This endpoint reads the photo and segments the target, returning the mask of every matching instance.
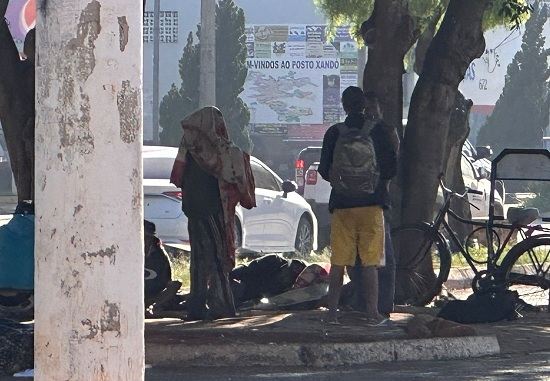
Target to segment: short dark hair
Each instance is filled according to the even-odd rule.
[[[359,113],[363,111],[365,107],[365,100],[362,89],[356,86],[349,86],[343,91],[342,96],[342,104],[344,109],[348,112],[359,112]]]

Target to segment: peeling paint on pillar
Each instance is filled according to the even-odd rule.
[[[129,27],[125,16],[121,16],[123,17],[118,17],[119,31],[119,37],[120,51],[123,53],[128,43]]]
[[[116,336],[120,335],[121,324],[120,323],[120,311],[119,306],[115,303],[110,303],[106,300],[102,310],[103,315],[100,320],[100,330],[102,334],[109,332],[115,332]]]
[[[60,107],[59,118],[59,130],[60,146],[64,148],[71,146],[77,146],[79,154],[88,154],[94,149],[94,137],[90,130],[90,103],[89,96],[83,90],[83,85],[95,68],[96,62],[94,51],[97,38],[101,31],[100,14],[101,5],[94,0],[81,12],[77,29],[76,36],[68,41],[66,45],[66,52],[60,54],[59,69],[67,73],[63,78],[63,83],[57,96]],[[74,104],[74,94],[79,94],[79,104]],[[73,57],[69,60],[64,60],[65,55]],[[72,73],[76,73],[73,79]]]
[[[110,247],[105,249],[101,249],[95,252],[90,252],[82,253],[81,256],[85,261],[87,265],[91,265],[92,259],[99,258],[105,259],[105,258],[109,259],[109,263],[114,265],[116,262],[116,253],[119,246],[113,245]]]
[[[140,98],[140,93],[139,89],[130,86],[130,81],[122,81],[122,90],[117,93],[117,104],[120,117],[120,139],[126,143],[134,142],[139,132],[140,120],[140,115],[136,114],[136,110],[139,110]]]

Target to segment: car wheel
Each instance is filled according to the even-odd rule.
[[[302,216],[298,225],[296,237],[295,242],[295,247],[296,255],[302,258],[311,253],[313,246],[313,227],[311,222],[306,216]]]
[[[234,243],[235,249],[237,249],[241,248],[242,244],[242,228],[238,217],[235,217],[234,228]]]

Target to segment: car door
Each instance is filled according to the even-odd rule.
[[[483,192],[482,194],[478,194],[468,193],[468,199],[472,206],[470,207],[472,218],[480,218],[488,216],[488,198],[487,190],[483,183],[481,183],[475,167],[471,161],[464,155],[462,155],[461,164],[461,169],[465,187]]]
[[[255,190],[257,207],[250,210],[243,210],[243,215],[245,219],[246,229],[244,233],[252,246],[252,242],[264,251],[271,251],[284,246],[288,246],[290,227],[285,223],[285,219],[281,217],[285,215],[282,198],[283,193],[280,180],[265,166],[258,161],[251,161],[251,166],[255,181],[256,191]],[[252,218],[255,222],[255,227],[254,231],[249,231],[248,224]],[[261,224],[262,232],[258,235],[258,229]],[[250,236],[254,233],[254,237]]]

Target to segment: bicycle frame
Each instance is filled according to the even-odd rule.
[[[441,183],[445,197],[445,201],[443,205],[439,210],[433,222],[430,224],[444,242],[447,242],[447,248],[451,254],[449,245],[445,237],[441,232],[441,229],[445,232],[459,252],[466,261],[471,269],[474,273],[474,283],[484,275],[491,277],[495,276],[499,270],[498,261],[503,255],[508,244],[515,234],[521,233],[523,239],[530,237],[536,231],[545,233],[540,235],[542,237],[550,237],[550,230],[539,226],[522,225],[515,223],[496,223],[490,219],[486,221],[478,221],[462,218],[450,209],[451,201],[453,197],[464,197],[468,191],[463,194],[458,194],[453,192],[446,188]],[[488,254],[486,262],[481,262],[474,260],[446,219],[445,216],[450,216],[461,223],[480,228],[485,228],[488,245]],[[502,243],[499,238],[499,246],[495,252],[493,246],[494,241],[493,232],[494,229],[504,229],[508,231]],[[484,270],[477,267],[481,264],[485,264]]]

